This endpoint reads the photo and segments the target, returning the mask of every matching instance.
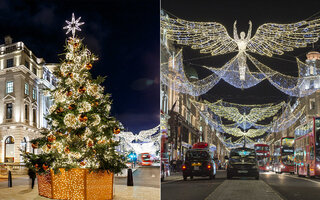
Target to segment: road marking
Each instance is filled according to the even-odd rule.
[[[284,174],[283,175],[285,176],[298,179],[304,180],[316,183],[320,184],[320,182],[318,181],[312,180],[307,178],[299,177],[291,175],[292,176]]]

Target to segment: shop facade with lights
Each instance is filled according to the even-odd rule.
[[[27,48],[23,42],[12,43],[12,37],[8,36],[5,39],[5,43],[0,46],[0,121],[0,163],[4,163],[7,165],[19,165],[23,163],[22,157],[20,155],[20,148],[28,152],[32,152],[36,151],[30,145],[29,141],[35,137],[39,137],[41,128],[47,127],[47,123],[44,117],[52,103],[49,96],[44,93],[44,89],[53,88],[56,83],[56,80],[52,73],[55,66],[54,64],[46,64],[44,60],[35,56],[32,51]]]
[[[270,147],[270,151],[272,155],[276,154],[274,144],[280,141],[281,137],[288,137],[286,136],[294,137],[294,132],[296,128],[300,125],[306,123],[304,122],[310,121],[314,117],[320,116],[320,90],[316,90],[315,92],[309,95],[292,100],[292,105],[290,111],[294,114],[295,110],[301,110],[302,113],[297,118],[294,123],[290,124],[287,127],[280,131],[275,131],[266,137],[266,141],[271,143]],[[306,58],[305,62],[308,67],[304,74],[305,81],[301,84],[300,88],[300,92],[302,93],[306,90],[316,88],[314,89],[320,88],[320,53],[315,51],[311,51],[306,54]],[[274,121],[282,117],[281,115],[275,117]],[[286,117],[289,118],[289,116]]]
[[[161,94],[160,98],[161,118],[161,123],[163,127],[167,127],[162,136],[161,145],[162,146],[166,147],[169,160],[183,160],[184,154],[195,142],[207,142],[217,157],[222,158],[223,156],[219,153],[224,151],[225,147],[215,135],[216,131],[205,120],[200,114],[200,110],[193,105],[192,101],[199,101],[201,97],[195,97],[176,88],[182,88],[179,86],[181,77],[175,76],[173,72],[168,74],[160,72],[161,80]],[[161,41],[161,65],[167,67],[169,72],[170,71],[178,70],[176,65],[179,60],[175,57],[180,54],[181,50],[177,50],[172,42],[168,41],[164,35]],[[191,82],[197,83],[198,79],[198,75],[195,69],[189,66],[184,66],[185,74]],[[167,75],[170,77],[161,77]],[[176,87],[170,87],[174,85],[178,86]]]

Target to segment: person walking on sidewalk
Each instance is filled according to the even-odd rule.
[[[29,169],[28,172],[28,174],[31,180],[31,190],[32,188],[33,190],[34,186],[36,175],[35,171],[31,169]]]

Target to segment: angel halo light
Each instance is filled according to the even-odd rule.
[[[297,48],[307,47],[307,44],[311,44],[318,41],[320,32],[320,19],[307,20],[289,24],[285,24],[267,23],[259,26],[254,36],[251,38],[252,26],[251,20],[249,23],[249,27],[247,35],[242,31],[239,38],[235,21],[233,29],[233,38],[230,37],[226,29],[222,24],[215,22],[196,22],[179,19],[174,19],[162,14],[161,19],[161,28],[167,39],[175,41],[179,44],[190,46],[193,49],[199,49],[201,53],[210,53],[212,56],[221,55],[234,52],[238,52],[236,56],[228,63],[220,69],[214,68],[212,70],[213,72],[224,71],[238,72],[238,76],[232,75],[233,79],[237,79],[239,84],[235,85],[249,85],[241,88],[248,88],[260,82],[265,79],[267,79],[280,90],[286,90],[286,93],[293,93],[293,96],[300,96],[299,92],[296,87],[304,81],[299,77],[290,77],[291,86],[282,86],[277,79],[279,73],[269,68],[258,61],[248,54],[248,52],[255,53],[264,56],[272,57],[274,55],[281,55],[286,51],[291,51]],[[260,72],[250,72],[247,63],[247,58],[257,67]],[[287,75],[280,74],[282,80],[289,77]],[[248,80],[253,80],[252,84],[243,83]],[[297,59],[298,65],[302,65]]]

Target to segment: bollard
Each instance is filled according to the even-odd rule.
[[[8,187],[12,187],[12,177],[11,172],[9,169],[8,176]]]
[[[127,186],[133,186],[133,182],[132,169],[128,169],[127,180]]]

